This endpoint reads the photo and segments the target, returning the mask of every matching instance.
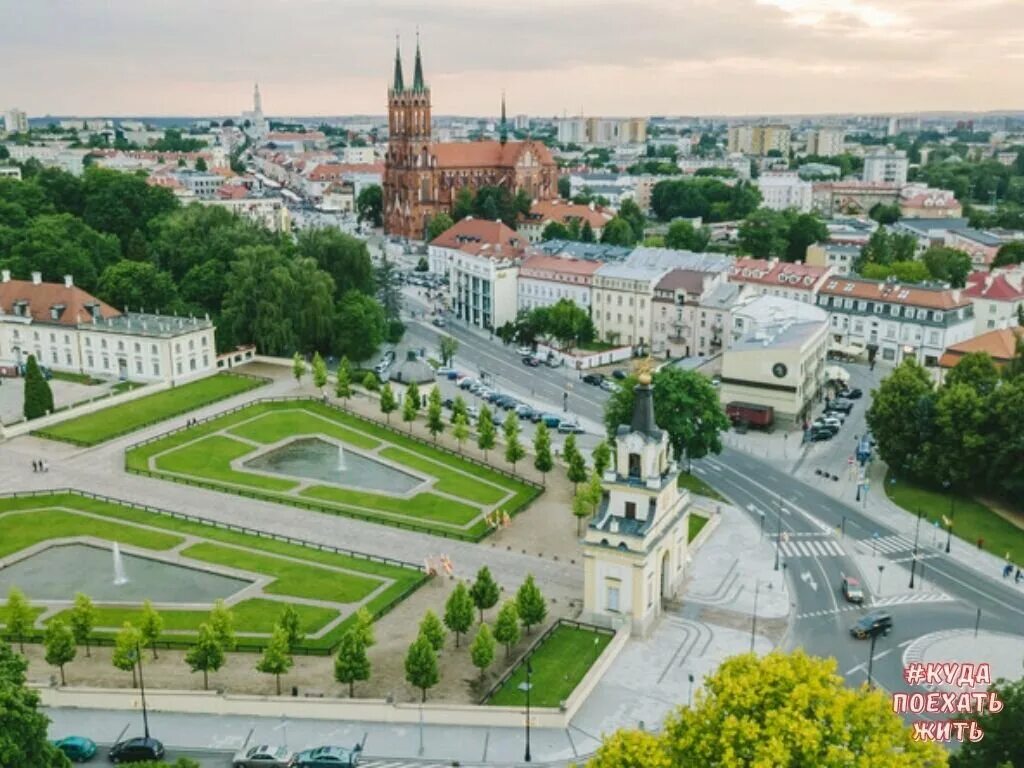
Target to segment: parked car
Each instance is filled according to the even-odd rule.
[[[546,414],[540,411],[534,410],[530,417],[530,421],[535,424],[541,422]]]
[[[816,427],[821,426],[828,426],[833,427],[837,430],[841,427],[843,422],[838,418],[832,415],[828,415],[816,418],[812,425]]]
[[[523,345],[519,347],[516,351],[517,354],[524,357],[533,357],[534,351],[532,347]]]
[[[888,635],[892,628],[893,622],[891,615],[887,613],[878,611],[870,613],[865,615],[852,626],[850,630],[851,635],[859,639],[863,639],[879,635]]]
[[[533,408],[523,403],[518,403],[515,408],[515,411],[518,417],[522,420],[528,420],[533,421],[533,417],[536,412]]]
[[[612,371],[612,377],[618,380],[623,380],[627,378],[628,374],[626,370],[621,368],[617,368]]]
[[[852,400],[861,398],[864,394],[860,388],[854,388],[852,389],[845,389],[839,392],[839,397],[847,399]]]
[[[826,441],[831,439],[835,433],[828,428],[821,427],[819,428],[813,428],[810,430],[809,439],[812,442]]]
[[[503,394],[497,397],[494,401],[495,405],[505,410],[510,410],[520,403],[511,395]]]
[[[489,390],[484,394],[480,396],[488,402],[492,403],[496,403],[499,398],[504,395],[496,390]]]
[[[561,422],[561,417],[557,415],[548,413],[541,414],[541,420],[548,428],[558,428]]]
[[[164,757],[165,751],[161,742],[154,738],[140,737],[134,737],[117,742],[109,751],[109,758],[112,763],[131,763],[153,761],[159,761]]]
[[[583,375],[582,380],[585,383],[597,386],[600,386],[604,380],[604,376],[599,373],[590,373]]]
[[[301,752],[297,756],[295,764],[297,768],[357,768],[359,761],[359,756],[362,750],[362,745],[357,745],[351,749],[343,747],[331,746],[323,746]]]
[[[605,379],[600,383],[600,388],[611,393],[615,393],[620,390],[620,386],[613,381],[609,379]]]
[[[825,423],[819,419],[812,423],[812,430],[820,430],[829,432],[830,436],[833,436],[840,431],[840,425],[833,423]]]
[[[296,764],[296,754],[283,746],[258,745],[245,750],[244,748],[235,755],[232,761],[233,768],[289,768]]]
[[[561,421],[558,426],[558,432],[564,434],[582,434],[584,431],[579,424],[573,421]]]
[[[480,382],[478,380],[470,377],[465,377],[458,382],[458,387],[463,390],[470,390],[474,384],[478,384]]]
[[[853,402],[846,400],[841,400],[837,399],[829,402],[829,403],[826,407],[826,412],[831,411],[837,411],[848,414],[853,410]]]
[[[432,320],[432,324],[437,327],[442,328],[446,327],[446,320],[442,317],[438,316]]]
[[[480,412],[479,408],[475,405],[468,405],[466,409],[467,416],[470,420],[474,420],[478,418]]]
[[[454,406],[454,398],[446,398],[442,400],[442,407],[451,410]]]
[[[439,366],[435,372],[437,376],[448,377],[452,376],[457,377],[458,373],[454,368],[447,366]]]
[[[561,366],[561,361],[554,357],[549,357],[544,361],[547,366],[553,368]]]
[[[522,359],[523,364],[529,367],[539,367],[541,364],[541,360],[533,356],[529,356]]]
[[[844,576],[841,585],[841,590],[844,597],[848,602],[860,604],[864,602],[864,592],[858,580],[849,576]]]
[[[67,758],[73,762],[84,762],[89,760],[94,757],[97,751],[97,746],[91,739],[79,736],[71,736],[52,742]]]

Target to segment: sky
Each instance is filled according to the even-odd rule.
[[[510,115],[709,115],[912,112],[930,110],[976,111],[1024,108],[1024,0],[516,0],[499,3],[471,0],[0,0],[0,110],[18,106],[32,115],[234,115],[250,107],[253,81],[259,81],[268,115],[384,114],[397,33],[409,82],[418,28],[435,114],[495,115],[504,89]]]

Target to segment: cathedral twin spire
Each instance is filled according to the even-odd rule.
[[[418,32],[417,37],[413,85],[411,90],[415,93],[423,93],[426,89],[424,81]],[[404,80],[401,59],[399,40],[396,35],[396,53],[393,85],[392,89],[397,93],[401,93],[405,91]]]

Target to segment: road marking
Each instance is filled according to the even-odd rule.
[[[809,571],[803,571],[801,574],[801,580],[808,584],[812,589],[812,590],[816,592],[818,588],[817,584]]]

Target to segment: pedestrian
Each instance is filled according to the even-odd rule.
[[[1003,572],[1003,579],[1007,578],[1013,570],[1013,566],[1009,563],[1004,566]]]
[[[1018,566],[1015,570],[1015,575],[1014,577],[1015,583],[1019,583],[1021,581],[1022,577],[1022,573],[1019,567]]]
[[[33,470],[34,473],[38,471],[37,463],[34,459],[32,462],[32,466]]]
[[[980,537],[977,541],[977,548],[982,551],[984,543],[984,539]]]
[[[48,472],[49,466],[48,467],[48,462],[44,461],[40,463],[42,463],[44,472]]]

